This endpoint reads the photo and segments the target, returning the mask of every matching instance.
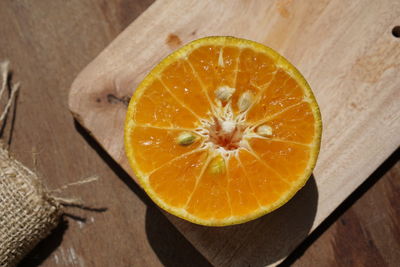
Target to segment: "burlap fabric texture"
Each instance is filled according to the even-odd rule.
[[[13,267],[42,239],[57,225],[61,214],[61,210],[59,202],[55,199],[49,196],[36,174],[14,159],[10,157],[7,150],[3,148],[0,140],[0,267]],[[0,116],[0,122],[3,122],[14,97],[18,89],[18,84],[11,86],[9,82],[8,62],[2,62],[0,65],[1,76],[2,80],[0,86],[0,99],[8,88],[11,92],[10,97]]]
[[[58,224],[61,213],[60,204],[46,193],[45,189],[38,179],[37,175],[17,161],[9,156],[8,151],[0,147],[0,267],[14,266],[42,239],[49,234],[52,229]]]

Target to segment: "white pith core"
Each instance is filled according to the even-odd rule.
[[[248,139],[257,136],[261,137],[266,135],[260,135],[257,131],[257,125],[250,126],[244,122],[248,111],[248,106],[245,110],[240,110],[240,114],[235,114],[232,109],[232,99],[223,97],[219,99],[218,95],[222,95],[217,93],[216,94],[215,102],[216,102],[211,119],[207,120],[205,119],[201,120],[201,126],[194,131],[205,138],[205,141],[202,148],[208,148],[216,155],[220,155],[226,159],[227,158],[238,153],[239,149],[249,149]],[[225,86],[217,88],[215,92],[220,92],[222,88],[227,88],[226,90],[234,91],[236,89]],[[246,91],[245,94],[249,94]]]

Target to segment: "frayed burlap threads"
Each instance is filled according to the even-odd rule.
[[[0,71],[2,79],[2,81],[0,91],[0,99],[1,99],[8,86],[9,68],[9,61],[5,61],[0,63]],[[11,93],[8,101],[1,115],[0,116],[0,122],[3,122],[4,119],[7,114],[9,109],[18,90],[20,86],[18,82],[17,84],[11,86]]]
[[[78,199],[65,198],[53,196],[72,186],[78,186],[98,180],[98,176],[92,176],[82,180],[65,185],[57,189],[51,190],[47,190],[35,173],[10,156],[7,150],[3,146],[0,139],[0,267],[13,267],[40,242],[44,238],[57,226],[63,213],[61,207],[64,206],[71,206],[89,209]],[[19,83],[12,85],[9,82],[9,61],[0,62],[0,75],[1,79],[0,88],[0,100],[7,88],[10,92],[10,96],[3,110],[0,114],[0,123],[2,123],[6,116],[19,88]]]
[[[10,267],[14,266],[42,239],[49,234],[52,229],[57,225],[61,215],[60,203],[48,195],[36,174],[11,157],[0,141],[0,267]],[[3,95],[7,88],[11,91],[9,99],[0,115],[0,124],[4,120],[19,88],[19,84],[9,85],[9,73],[8,68],[9,64],[6,60],[5,62],[0,63],[0,71],[2,80],[0,90],[0,99]]]
[[[13,267],[42,239],[49,234],[52,229],[57,225],[61,216],[61,210],[59,202],[52,197],[50,197],[42,184],[36,174],[11,157],[0,141],[0,267]],[[10,92],[10,96],[0,116],[0,124],[4,120],[19,88],[19,84],[9,85],[9,61],[0,63],[1,84],[0,85],[0,99],[8,88]]]

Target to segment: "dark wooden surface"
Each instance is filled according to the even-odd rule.
[[[81,198],[88,206],[95,208],[85,210],[69,207],[63,223],[25,259],[20,266],[209,266],[208,262],[181,235],[129,177],[109,158],[73,119],[67,108],[67,98],[70,85],[76,75],[87,64],[153,1],[59,0],[1,0],[0,5],[0,60],[8,58],[14,71],[13,81],[21,81],[22,85],[17,104],[8,118],[6,126],[3,130],[3,140],[10,143],[10,151],[24,164],[40,173],[49,188],[53,189],[95,174],[100,176],[100,180],[94,183],[66,189],[61,195],[65,197]],[[311,266],[396,266],[400,264],[400,207],[397,200],[400,196],[400,175],[399,152],[396,152],[324,223],[285,261],[284,265]]]

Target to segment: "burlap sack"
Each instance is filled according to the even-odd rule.
[[[40,182],[36,174],[31,171],[14,159],[9,157],[7,150],[0,148],[0,267],[14,266],[42,239],[49,234],[52,229],[57,225],[61,214],[60,204],[47,194],[43,186]]]
[[[8,151],[3,148],[0,141],[0,267],[10,267],[14,266],[42,239],[50,233],[50,232],[57,224],[61,215],[61,211],[59,202],[49,196],[35,173],[30,170],[14,159],[10,157]],[[0,99],[7,88],[11,91],[10,97],[0,116],[0,122],[2,122],[6,115],[13,99],[18,89],[18,84],[9,89],[8,76],[9,78],[8,66],[8,62],[2,62],[0,66],[2,80],[0,88]]]

